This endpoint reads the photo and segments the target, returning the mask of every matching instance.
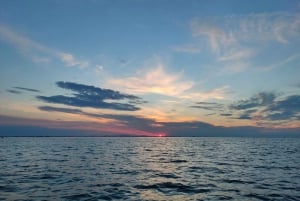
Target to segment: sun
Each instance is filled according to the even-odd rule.
[[[166,133],[160,132],[159,134],[158,132],[156,136],[161,138],[162,137],[166,137]]]

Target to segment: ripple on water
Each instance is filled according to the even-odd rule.
[[[171,173],[158,173],[153,175],[156,177],[160,177],[170,179],[176,179],[181,178],[175,174]]]
[[[155,190],[165,193],[185,193],[189,194],[190,193],[203,193],[211,191],[210,189],[200,189],[193,186],[187,185],[185,185],[181,183],[166,182],[162,182],[160,183],[145,185],[136,185],[135,188],[143,190],[152,190],[157,191]]]
[[[170,163],[185,163],[189,161],[185,160],[182,160],[178,159],[176,160],[170,160]]]
[[[247,181],[235,179],[223,179],[221,180],[218,181],[220,182],[233,184],[254,184],[257,182],[251,181]]]
[[[82,193],[80,194],[76,194],[72,195],[64,196],[61,198],[68,200],[91,200],[89,199],[93,198],[93,196],[87,193]]]
[[[0,185],[0,192],[15,192],[19,189],[15,186],[10,185],[6,185],[4,186]]]

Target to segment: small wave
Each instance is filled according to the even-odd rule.
[[[167,178],[171,178],[175,179],[180,178],[180,177],[174,174],[170,173],[159,173],[155,174],[155,176]]]
[[[267,201],[274,200],[272,199],[271,199],[264,195],[260,195],[255,193],[252,193],[244,195],[245,197],[259,199],[260,200]]]
[[[171,163],[185,163],[189,161],[186,160],[182,160],[178,159],[176,160],[170,160]]]
[[[129,197],[127,195],[131,193],[131,192],[126,190],[122,190],[118,188],[109,188],[111,189],[106,189],[105,192],[108,193],[109,197],[113,199],[111,200],[125,200]]]
[[[97,197],[97,199],[102,200],[106,200],[109,201],[114,199],[107,195],[101,195]]]
[[[223,170],[216,167],[206,167],[196,166],[192,166],[188,168],[192,171],[194,171],[202,173],[206,173],[210,172],[222,174],[222,173],[226,173],[227,172]]]
[[[5,192],[16,192],[17,190],[17,188],[12,186],[0,186],[0,191]]]
[[[119,183],[100,183],[102,184],[98,184],[92,185],[98,187],[110,186],[114,187],[118,187],[125,186],[123,184]]]
[[[144,149],[145,151],[150,152],[154,150],[150,149],[146,149],[148,148]]]
[[[62,198],[70,200],[76,200],[89,199],[93,197],[92,195],[85,193],[81,193],[83,194],[78,194],[67,196],[62,197]]]
[[[222,196],[218,196],[218,200],[231,200],[234,198],[230,196],[226,196],[224,195]]]
[[[210,191],[210,189],[198,189],[192,186],[188,186],[180,183],[164,182],[162,183],[153,184],[147,185],[137,185],[134,187],[138,189],[149,190],[147,189],[157,190],[163,192],[168,192],[174,190],[172,191],[183,193],[205,193]]]
[[[246,181],[234,179],[224,179],[220,181],[226,183],[239,184],[254,184],[255,182],[250,181]]]
[[[53,179],[57,178],[57,177],[49,174],[45,174],[41,176],[40,179]]]

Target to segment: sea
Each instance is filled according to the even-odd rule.
[[[0,200],[16,200],[20,201],[35,200],[84,200],[88,201],[105,200],[159,201],[212,200],[283,201],[300,200],[300,138],[262,138],[174,137],[59,137],[6,137],[0,139]]]

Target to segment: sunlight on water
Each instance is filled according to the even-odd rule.
[[[300,200],[300,176],[299,172],[300,158],[300,139],[267,139],[233,138],[99,138],[62,138],[2,138],[0,142],[0,200],[154,200],[270,200]]]

